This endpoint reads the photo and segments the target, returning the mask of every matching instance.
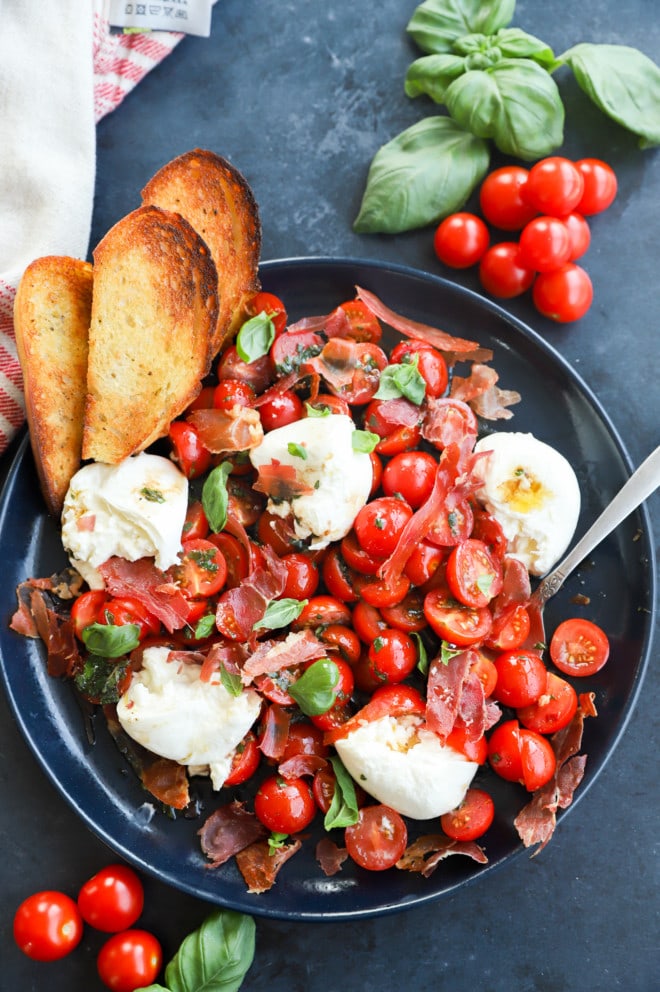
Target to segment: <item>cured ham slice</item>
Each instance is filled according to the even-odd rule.
[[[246,451],[258,446],[263,439],[263,429],[258,411],[249,407],[236,406],[230,411],[214,408],[197,410],[189,414],[187,420],[195,429],[201,442],[207,450],[213,453]]]
[[[470,353],[478,348],[478,343],[461,338],[453,336],[437,328],[411,320],[397,313],[389,308],[374,294],[360,287],[356,287],[357,295],[375,316],[396,330],[408,337],[427,342],[441,351],[462,354]]]
[[[175,584],[169,581],[163,572],[158,569],[151,558],[142,558],[132,562],[115,556],[98,567],[110,595],[119,597],[128,596],[136,598],[151,613],[156,616],[170,633],[185,626],[190,610],[190,604]]]
[[[453,840],[442,834],[432,834],[419,837],[408,847],[396,865],[398,869],[421,873],[425,877],[430,877],[442,860],[451,855],[464,855],[481,864],[486,864],[488,859],[483,850],[479,845],[473,842],[464,842]]]
[[[297,839],[285,845],[271,850],[267,841],[258,841],[236,854],[236,862],[250,893],[259,894],[269,890],[275,883],[278,874],[283,865],[301,848],[302,844],[301,840]]]
[[[209,868],[217,868],[247,847],[268,835],[268,830],[239,800],[219,807],[207,819],[198,833],[203,853],[210,859]]]

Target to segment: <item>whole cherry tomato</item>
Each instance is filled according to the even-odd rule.
[[[78,906],[82,917],[85,922],[99,930],[106,932],[118,932],[133,926],[141,914],[144,902],[144,892],[142,883],[138,875],[125,864],[111,864],[102,869],[84,883],[78,895]]]
[[[521,233],[519,241],[519,261],[524,267],[539,272],[548,272],[556,270],[569,260],[571,248],[571,242],[567,228],[563,221],[556,217],[543,215],[535,218],[527,224]]]
[[[533,217],[537,211],[523,199],[522,191],[527,181],[529,174],[528,170],[518,166],[506,166],[495,170],[486,177],[481,186],[479,195],[481,211],[488,222],[499,229],[509,231],[521,230]]]
[[[491,246],[484,254],[479,265],[479,278],[482,286],[490,295],[504,299],[511,299],[523,294],[532,284],[534,280],[534,270],[521,264],[519,257],[519,245],[515,242],[501,242]]]
[[[537,276],[532,289],[533,304],[541,314],[558,323],[566,323],[580,319],[590,308],[593,298],[593,287],[588,273],[582,268],[574,263],[569,262],[555,271],[542,273]]]
[[[128,929],[115,934],[102,946],[97,958],[97,969],[102,982],[113,992],[130,992],[153,983],[159,973],[162,962],[162,949],[158,940],[149,932],[139,929]]]
[[[169,436],[173,449],[172,456],[182,472],[189,479],[196,478],[204,474],[211,467],[211,454],[201,441],[193,425],[183,420],[175,420],[170,424]]]
[[[566,216],[576,209],[582,197],[584,189],[584,179],[581,172],[571,160],[561,156],[550,156],[534,164],[531,168],[526,182],[522,190],[522,196],[526,202],[540,213],[548,214],[558,217]]]
[[[441,222],[436,230],[433,243],[436,256],[444,264],[453,268],[466,268],[477,263],[489,246],[490,236],[486,224],[476,215],[466,212],[458,212],[450,215]]]
[[[616,196],[618,183],[616,176],[612,168],[606,163],[600,160],[592,158],[585,158],[574,163],[584,179],[584,190],[581,198],[574,209],[584,216],[590,216],[601,212],[611,205]]]
[[[254,812],[258,819],[270,830],[277,833],[292,834],[304,829],[310,824],[314,817],[317,809],[310,786],[303,778],[285,780],[275,775],[263,780],[256,794],[254,801]]]
[[[66,894],[52,890],[44,890],[27,897],[19,906],[13,919],[13,934],[15,942],[23,953],[34,960],[41,961],[54,961],[66,956],[79,944],[83,933],[83,921],[76,903]]]

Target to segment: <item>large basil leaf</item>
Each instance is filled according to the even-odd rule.
[[[185,938],[172,960],[168,963],[165,973],[167,988],[173,992],[237,992],[254,958],[255,944],[255,925],[252,917],[231,910],[219,910],[212,913],[198,929]]]
[[[464,35],[472,33],[493,34],[511,22],[515,8],[515,0],[425,0],[414,12],[406,30],[424,52],[438,53],[451,51],[454,41]]]
[[[620,45],[595,44],[581,43],[568,50],[561,57],[571,68],[580,87],[603,112],[625,128],[640,136],[640,148],[650,147],[660,144],[660,68],[651,59],[636,49]]]
[[[397,233],[430,224],[460,208],[487,172],[490,159],[490,149],[485,141],[469,133],[448,117],[436,116],[423,119],[404,131],[381,148],[376,154],[371,164],[360,210],[354,224],[355,231],[363,233]]]
[[[497,32],[491,43],[499,48],[503,57],[512,58],[527,58],[536,62],[550,72],[561,64],[561,60],[555,57],[553,51],[546,43],[518,28],[507,28]]]
[[[466,71],[465,58],[451,54],[436,54],[425,56],[413,62],[408,69],[405,79],[405,92],[407,96],[413,98],[422,94],[428,95],[434,102],[442,104],[448,87],[456,78]]]
[[[229,499],[227,488],[227,480],[232,470],[231,462],[223,462],[211,471],[205,480],[202,491],[202,502],[205,514],[211,530],[215,533],[220,532],[226,524]]]
[[[564,107],[557,87],[551,76],[534,61],[527,59],[504,59],[486,70],[469,71],[454,81],[447,90],[445,102],[450,114],[463,127],[481,138],[491,138],[501,152],[523,159],[531,161],[547,156],[563,143]]]

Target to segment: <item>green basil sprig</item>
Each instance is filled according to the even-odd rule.
[[[120,625],[92,623],[82,630],[82,638],[88,651],[93,655],[114,659],[128,654],[138,646],[140,629],[139,624],[128,624]]]
[[[335,787],[332,800],[324,819],[324,827],[328,831],[334,828],[343,828],[356,823],[359,817],[357,798],[353,781],[340,759],[336,756],[330,758],[335,776]]]
[[[219,910],[211,913],[199,928],[186,937],[165,969],[166,986],[154,984],[145,987],[140,992],[236,992],[241,986],[254,958],[255,946],[255,925],[252,917],[230,910]]]
[[[471,33],[490,35],[509,24],[513,17],[515,6],[515,0],[426,0],[416,8],[406,30],[421,49],[427,52],[446,52],[451,50],[454,43],[461,37]]]
[[[423,402],[426,390],[426,383],[418,368],[418,357],[416,354],[412,361],[398,364],[388,365],[381,374],[378,389],[374,397],[375,399],[386,400],[404,397],[414,404],[418,406]]]
[[[339,681],[339,670],[337,666],[332,660],[325,658],[313,663],[288,689],[289,693],[294,699],[303,713],[307,716],[318,716],[328,711],[334,703],[336,699],[335,689]]]
[[[202,505],[211,530],[216,533],[224,529],[227,519],[227,513],[229,497],[227,487],[227,480],[232,470],[232,465],[228,462],[223,462],[211,471],[205,480],[202,491]]]
[[[239,356],[245,363],[250,363],[267,354],[275,338],[275,328],[272,320],[266,312],[261,312],[244,322],[238,332],[236,339],[236,349]]]
[[[289,598],[284,598],[276,600],[272,600],[268,605],[262,618],[254,624],[253,629],[258,629],[262,628],[271,629],[279,629],[287,626],[297,619],[308,602],[308,599],[300,600]]]
[[[374,450],[380,439],[379,435],[369,431],[355,429],[351,435],[351,439],[352,449],[358,453],[370,453]]]

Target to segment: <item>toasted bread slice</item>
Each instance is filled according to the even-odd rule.
[[[246,180],[228,161],[212,152],[196,149],[180,156],[162,167],[142,190],[142,202],[182,214],[208,245],[218,273],[219,311],[213,346],[215,355],[234,336],[245,318],[244,303],[259,289],[258,268],[261,246],[261,229],[257,204]]]
[[[81,459],[83,413],[86,390],[88,343],[92,295],[92,265],[71,257],[45,256],[35,260],[27,267],[18,286],[14,309],[14,322],[18,354],[23,374],[27,417],[32,447],[43,494],[49,513],[59,516],[71,477],[78,469]]]
[[[82,456],[112,465],[145,448],[167,432],[171,421],[181,413],[198,393],[211,364],[210,344],[217,319],[217,278],[214,264],[204,242],[183,217],[148,205],[131,212],[114,225],[94,250],[94,276]]]

